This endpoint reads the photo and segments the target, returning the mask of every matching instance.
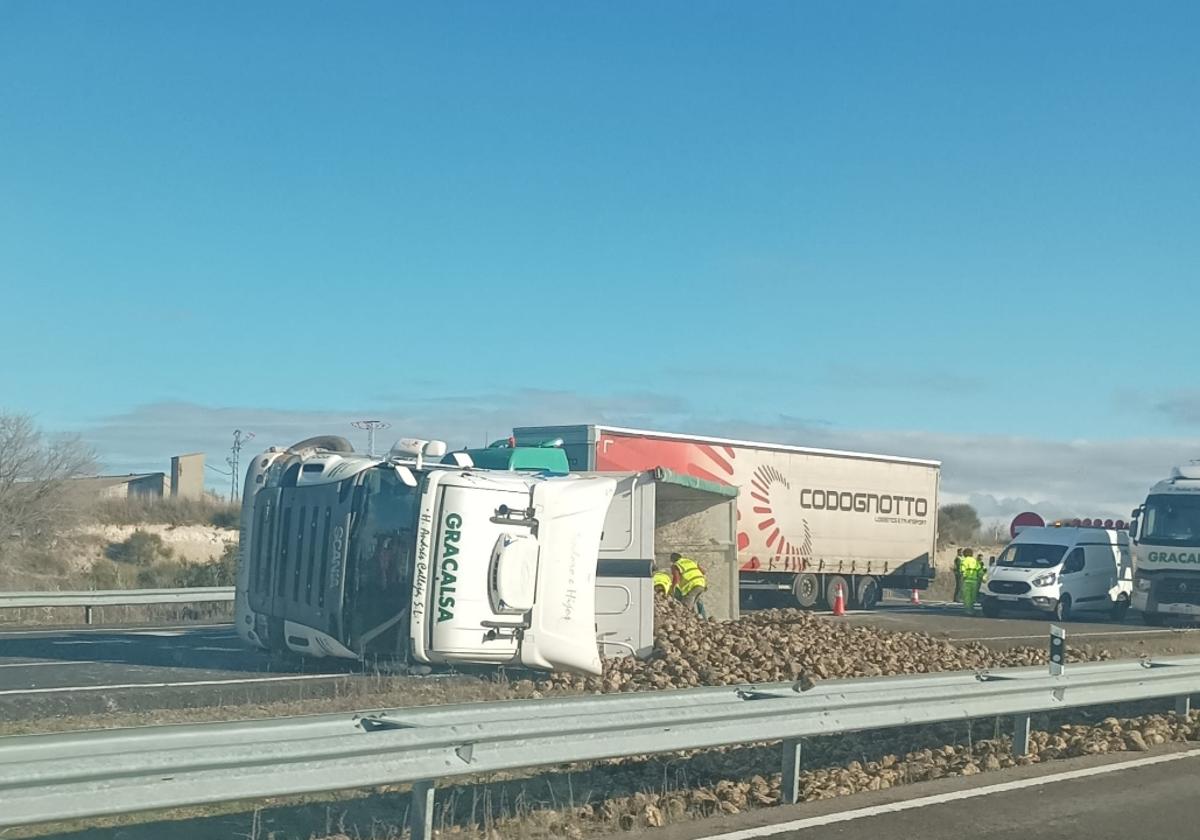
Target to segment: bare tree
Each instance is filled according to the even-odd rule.
[[[36,542],[50,540],[68,524],[80,501],[65,486],[70,479],[94,473],[96,464],[94,452],[75,436],[47,436],[28,415],[0,413],[0,545],[9,542]]]

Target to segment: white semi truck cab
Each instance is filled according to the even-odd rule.
[[[1133,609],[1140,611],[1147,624],[1160,625],[1168,615],[1200,617],[1200,461],[1192,461],[1173,469],[1170,477],[1153,485],[1144,504],[1134,511],[1130,531],[1133,543],[1134,568]]]
[[[235,611],[236,629],[243,640],[267,650],[353,659],[388,658],[415,664],[511,664],[538,669],[601,674],[596,635],[595,596],[598,546],[616,481],[608,477],[476,469],[463,452],[445,456],[445,444],[420,440],[400,441],[384,458],[356,454],[343,438],[324,437],[305,440],[287,449],[272,448],[254,459],[246,475]]]

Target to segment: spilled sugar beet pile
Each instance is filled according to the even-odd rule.
[[[815,680],[1040,665],[1047,663],[1046,650],[1028,647],[996,651],[978,643],[953,643],[921,633],[887,631],[831,619],[799,610],[775,609],[750,613],[737,620],[721,622],[699,618],[676,601],[657,600],[655,650],[645,661],[628,657],[606,661],[603,677],[555,674],[540,682],[540,688],[612,692],[798,680],[805,676]],[[1107,651],[1071,650],[1072,661],[1111,659]]]

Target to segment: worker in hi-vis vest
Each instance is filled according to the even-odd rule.
[[[968,548],[964,550],[960,565],[962,577],[962,596],[964,612],[972,615],[977,596],[985,573],[984,565],[979,559],[975,557],[972,549]]]
[[[664,570],[659,570],[654,572],[652,579],[653,589],[656,595],[661,593],[665,597],[670,595],[673,585],[673,579],[671,573]]]
[[[707,581],[703,571],[697,562],[674,552],[671,556],[674,593],[690,609],[695,609],[702,617],[705,613],[703,606],[699,601],[707,587]]]

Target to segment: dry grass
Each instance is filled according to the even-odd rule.
[[[171,498],[142,498],[98,500],[87,510],[88,518],[99,524],[121,525],[161,524],[174,525],[211,525],[216,527],[237,529],[240,517],[240,509],[237,504],[210,496],[197,499]]]

